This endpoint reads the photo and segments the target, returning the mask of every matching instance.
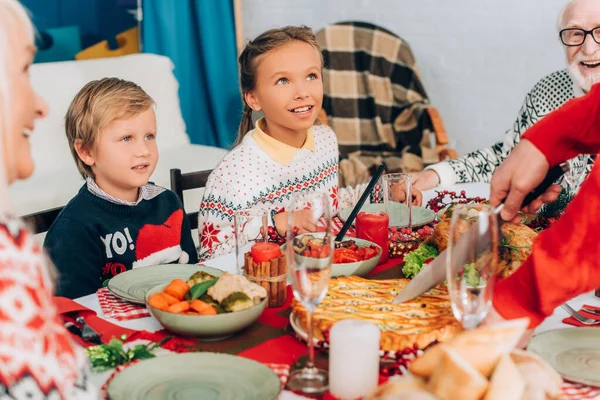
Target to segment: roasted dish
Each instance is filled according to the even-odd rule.
[[[502,224],[501,229],[502,235],[499,244],[498,276],[505,277],[513,273],[525,260],[531,252],[532,246],[537,234],[534,230],[523,224],[507,223]],[[410,253],[405,256],[405,265],[403,268],[404,275],[411,278],[415,276],[420,270],[425,265],[448,247],[449,232],[451,223],[449,219],[443,219],[436,226],[431,237],[422,244],[414,252]]]

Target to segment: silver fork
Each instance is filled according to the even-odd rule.
[[[81,335],[84,340],[89,342],[101,344],[102,343],[100,337],[100,335],[92,328],[86,323],[83,317],[80,316],[76,318],[76,322],[82,325],[82,335]]]
[[[571,307],[566,303],[565,303],[560,306],[564,309],[579,322],[585,325],[596,325],[600,324],[600,321],[598,320],[587,318],[582,315]]]

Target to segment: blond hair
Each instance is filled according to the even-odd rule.
[[[240,72],[240,83],[242,95],[255,89],[256,85],[257,66],[259,58],[273,50],[290,43],[296,41],[307,43],[317,50],[323,63],[323,58],[320,47],[315,37],[311,28],[304,26],[287,26],[281,28],[271,29],[261,34],[253,40],[248,43],[240,55],[238,60]],[[244,100],[244,106],[242,118],[239,126],[237,139],[234,146],[240,144],[246,134],[253,129],[252,118],[252,110]]]
[[[125,119],[133,117],[145,111],[155,105],[154,100],[139,86],[135,83],[117,78],[104,78],[100,80],[91,81],[80,90],[71,103],[65,117],[66,134],[71,152],[79,171],[84,178],[95,177],[92,168],[81,160],[75,148],[76,142],[80,142],[83,149],[93,149],[101,131],[114,121],[118,119]]]
[[[18,0],[0,0],[0,213],[5,213],[11,211],[10,203],[8,193],[8,171],[5,170],[5,157],[8,155],[4,153],[5,144],[9,144],[9,149],[12,137],[9,131],[14,112],[12,99],[19,94],[13,92],[11,70],[15,69],[15,60],[16,54],[13,53],[13,46],[11,46],[11,37],[17,34],[16,27],[22,27],[26,33],[28,43],[33,46],[35,32],[27,11]]]

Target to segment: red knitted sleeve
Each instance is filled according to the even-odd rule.
[[[551,314],[556,307],[578,295],[600,287],[600,247],[597,242],[597,236],[600,231],[600,219],[595,215],[600,208],[600,166],[596,166],[582,185],[578,194],[572,201],[562,216],[551,228],[540,234],[533,245],[532,254],[514,274],[497,284],[493,304],[497,311],[505,318],[510,319],[527,316],[531,319],[531,327],[535,327]]]
[[[585,96],[572,100],[539,121],[526,132],[523,138],[531,141],[547,158],[551,166],[557,165],[561,162],[581,154],[594,154],[600,152],[600,84],[598,84]]]

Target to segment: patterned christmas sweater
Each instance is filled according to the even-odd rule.
[[[326,125],[316,125],[311,129],[314,140],[314,151],[304,148],[298,150],[288,164],[279,163],[264,150],[253,137],[257,128],[246,135],[241,144],[232,150],[213,171],[208,180],[199,211],[200,260],[205,260],[233,252],[235,248],[233,215],[236,210],[249,209],[265,209],[269,216],[269,225],[273,225],[273,215],[284,211],[294,193],[315,191],[328,193],[334,214],[338,209],[338,159],[339,155],[336,134]]]
[[[89,382],[89,370],[86,358],[82,350],[71,339],[60,319],[52,299],[53,287],[48,268],[45,264],[46,259],[41,250],[19,220],[10,216],[0,218],[0,376],[0,399],[97,399],[97,391]]]
[[[488,148],[474,151],[462,157],[449,161],[436,164],[425,168],[434,170],[440,176],[440,185],[451,185],[456,183],[477,182],[489,182],[496,168],[505,160],[516,145],[525,131],[545,116],[560,107],[568,101],[583,94],[581,88],[574,83],[567,70],[562,70],[553,73],[540,80],[527,95],[512,128],[507,131],[503,141],[499,142]],[[588,162],[587,170],[588,174],[594,162],[591,157]],[[566,181],[562,178],[560,184],[566,187]]]
[[[90,191],[89,185],[83,185],[79,192],[67,205],[54,222],[46,236],[44,245],[60,274],[57,286],[57,295],[71,298],[75,298],[94,293],[101,287],[105,281],[124,271],[143,266],[172,263],[197,263],[197,251],[192,238],[190,223],[176,194],[169,190],[165,190],[148,200],[142,200],[134,205],[118,204]]]

